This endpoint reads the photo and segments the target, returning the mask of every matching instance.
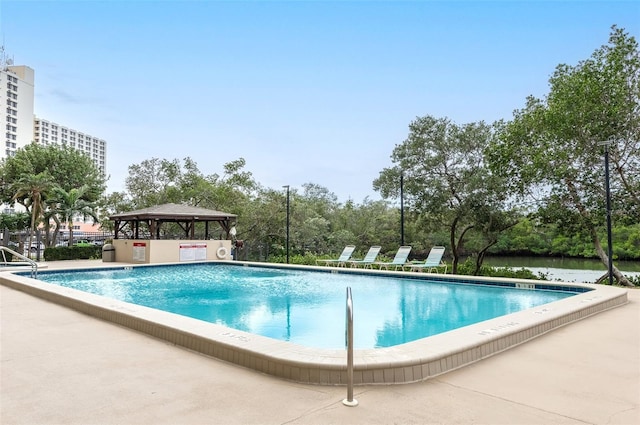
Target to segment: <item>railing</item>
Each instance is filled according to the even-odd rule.
[[[347,406],[353,407],[358,405],[358,401],[353,398],[353,319],[353,304],[351,288],[347,286],[346,305],[346,320],[345,343],[347,350],[347,398],[343,400],[343,404]]]
[[[38,266],[37,262],[28,257],[17,252],[9,248],[4,246],[0,246],[0,253],[2,253],[2,264],[6,266],[31,266],[31,278],[37,278],[37,274]],[[8,261],[7,259],[6,252],[22,260],[17,262],[13,261]]]

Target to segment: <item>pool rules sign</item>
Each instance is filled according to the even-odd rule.
[[[134,242],[133,245],[133,261],[141,262],[145,262],[146,260],[146,243],[142,242]]]
[[[206,260],[207,247],[207,243],[181,243],[179,249],[179,259],[181,262],[186,261],[201,261]]]

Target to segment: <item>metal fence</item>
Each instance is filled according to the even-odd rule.
[[[68,246],[70,242],[68,231],[61,231],[56,234],[52,232],[47,233],[40,229],[31,232],[27,229],[16,231],[9,231],[9,229],[3,229],[0,233],[0,245],[5,246],[17,252],[34,257],[40,258],[47,247],[62,246]],[[83,243],[100,246],[104,244],[106,240],[113,238],[113,234],[109,232],[88,232],[78,231],[73,233],[73,244]],[[31,242],[29,247],[29,239],[31,235]]]

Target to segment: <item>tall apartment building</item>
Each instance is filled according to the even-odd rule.
[[[34,70],[26,66],[9,66],[4,59],[0,57],[0,102],[4,112],[4,136],[5,142],[0,152],[0,159],[14,155],[17,149],[25,146],[33,140],[34,104]]]
[[[65,145],[74,148],[83,152],[92,159],[103,175],[106,175],[106,141],[79,131],[36,117],[34,117],[33,140],[42,145]]]
[[[17,150],[32,142],[39,143],[43,145],[66,145],[82,151],[90,157],[102,173],[106,176],[106,141],[88,134],[35,116],[34,111],[34,89],[35,75],[34,70],[24,65],[14,66],[12,60],[6,58],[3,46],[0,46],[0,104],[6,113],[0,116],[5,116],[2,120],[5,124],[5,142],[0,152],[0,160],[14,155]]]

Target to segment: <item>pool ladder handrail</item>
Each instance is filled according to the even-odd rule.
[[[37,278],[38,265],[37,262],[28,257],[13,250],[9,248],[4,246],[0,246],[0,251],[2,254],[2,264],[9,266],[22,266],[26,265],[31,266],[31,278]],[[6,255],[7,252],[19,258],[24,261],[15,262],[13,261],[8,261]]]
[[[347,351],[347,398],[343,400],[343,404],[350,407],[354,407],[358,405],[358,401],[354,399],[353,394],[353,349],[354,351],[353,342],[353,304],[351,288],[347,286],[346,303],[346,310],[345,343]]]

